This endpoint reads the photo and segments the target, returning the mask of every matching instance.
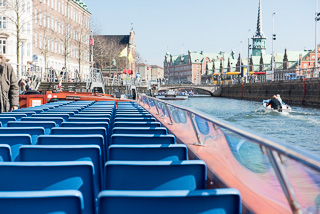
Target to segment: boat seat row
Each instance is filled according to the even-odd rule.
[[[219,213],[241,213],[241,200],[239,192],[233,189],[206,190],[206,164],[200,160],[188,160],[187,146],[180,144],[176,144],[174,136],[167,133],[166,129],[141,107],[134,103],[128,102],[118,103],[115,110],[115,103],[109,104],[97,102],[83,103],[72,102],[54,105],[48,111],[71,106],[82,107],[61,123],[50,128],[50,134],[42,127],[13,127],[7,122],[8,127],[0,129],[0,141],[2,135],[14,136],[16,134],[1,134],[1,130],[19,130],[12,133],[28,132],[24,130],[42,130],[43,134],[23,134],[29,138],[29,144],[17,144],[0,145],[0,161],[3,147],[3,159],[9,160],[8,162],[0,162],[0,173],[8,176],[0,177],[0,206],[4,213],[92,213]],[[101,118],[95,115],[103,116],[102,119],[108,118],[107,122],[87,122],[86,118]],[[8,151],[16,154],[11,160],[21,162],[11,162],[6,155]],[[131,118],[136,118],[154,119],[151,121],[138,122]],[[43,112],[30,115],[33,119],[39,114],[48,114]],[[97,112],[108,108],[112,111]],[[21,205],[21,210],[13,203]],[[65,114],[57,113],[58,117]],[[77,122],[69,121],[74,118]],[[52,117],[43,117],[50,120]],[[85,117],[75,115],[87,115]],[[119,119],[123,118],[125,122]]]

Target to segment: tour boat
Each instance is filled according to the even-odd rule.
[[[69,96],[64,100],[60,100],[33,107],[25,108],[9,113],[0,113],[0,143],[0,213],[25,214],[56,213],[79,214],[110,213],[114,214],[131,213],[147,214],[152,213],[267,213],[319,213],[320,183],[320,160],[318,156],[252,131],[180,106],[139,93],[137,101],[107,100],[103,97],[95,96]]]

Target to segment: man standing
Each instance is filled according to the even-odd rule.
[[[19,103],[19,93],[18,82],[16,78],[16,76],[11,65],[10,64],[6,62],[6,58],[1,54],[0,55],[0,113],[4,112],[8,112],[13,110],[18,109]]]

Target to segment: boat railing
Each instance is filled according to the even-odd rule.
[[[184,107],[180,106],[143,94],[138,94],[138,103],[144,107],[169,129],[178,139],[193,149],[195,144],[203,148],[210,156],[206,161],[215,176],[229,187],[236,188],[241,191],[243,188],[252,190],[251,195],[259,196],[271,201],[276,201],[280,207],[287,211],[295,213],[317,213],[320,208],[320,158],[314,154],[281,141],[265,135],[256,133],[253,131]],[[246,202],[247,192],[242,196]],[[236,178],[237,182],[231,182],[232,178]],[[224,165],[224,170],[220,169]]]

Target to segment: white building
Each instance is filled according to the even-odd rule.
[[[89,22],[91,14],[88,10],[86,5],[80,0],[0,0],[0,53],[3,53],[9,59],[11,64],[16,65],[18,62],[23,65],[18,73],[24,74],[24,70],[28,67],[36,68],[37,72],[41,72],[42,76],[46,76],[47,68],[52,68],[59,72],[65,66],[71,78],[75,78],[75,71],[79,71],[82,78],[88,77],[90,66],[90,60],[89,56],[90,52],[89,41],[90,33],[89,26]],[[17,44],[19,44],[19,59],[17,59]],[[17,35],[20,39],[17,43]],[[12,5],[18,5],[14,8]]]

